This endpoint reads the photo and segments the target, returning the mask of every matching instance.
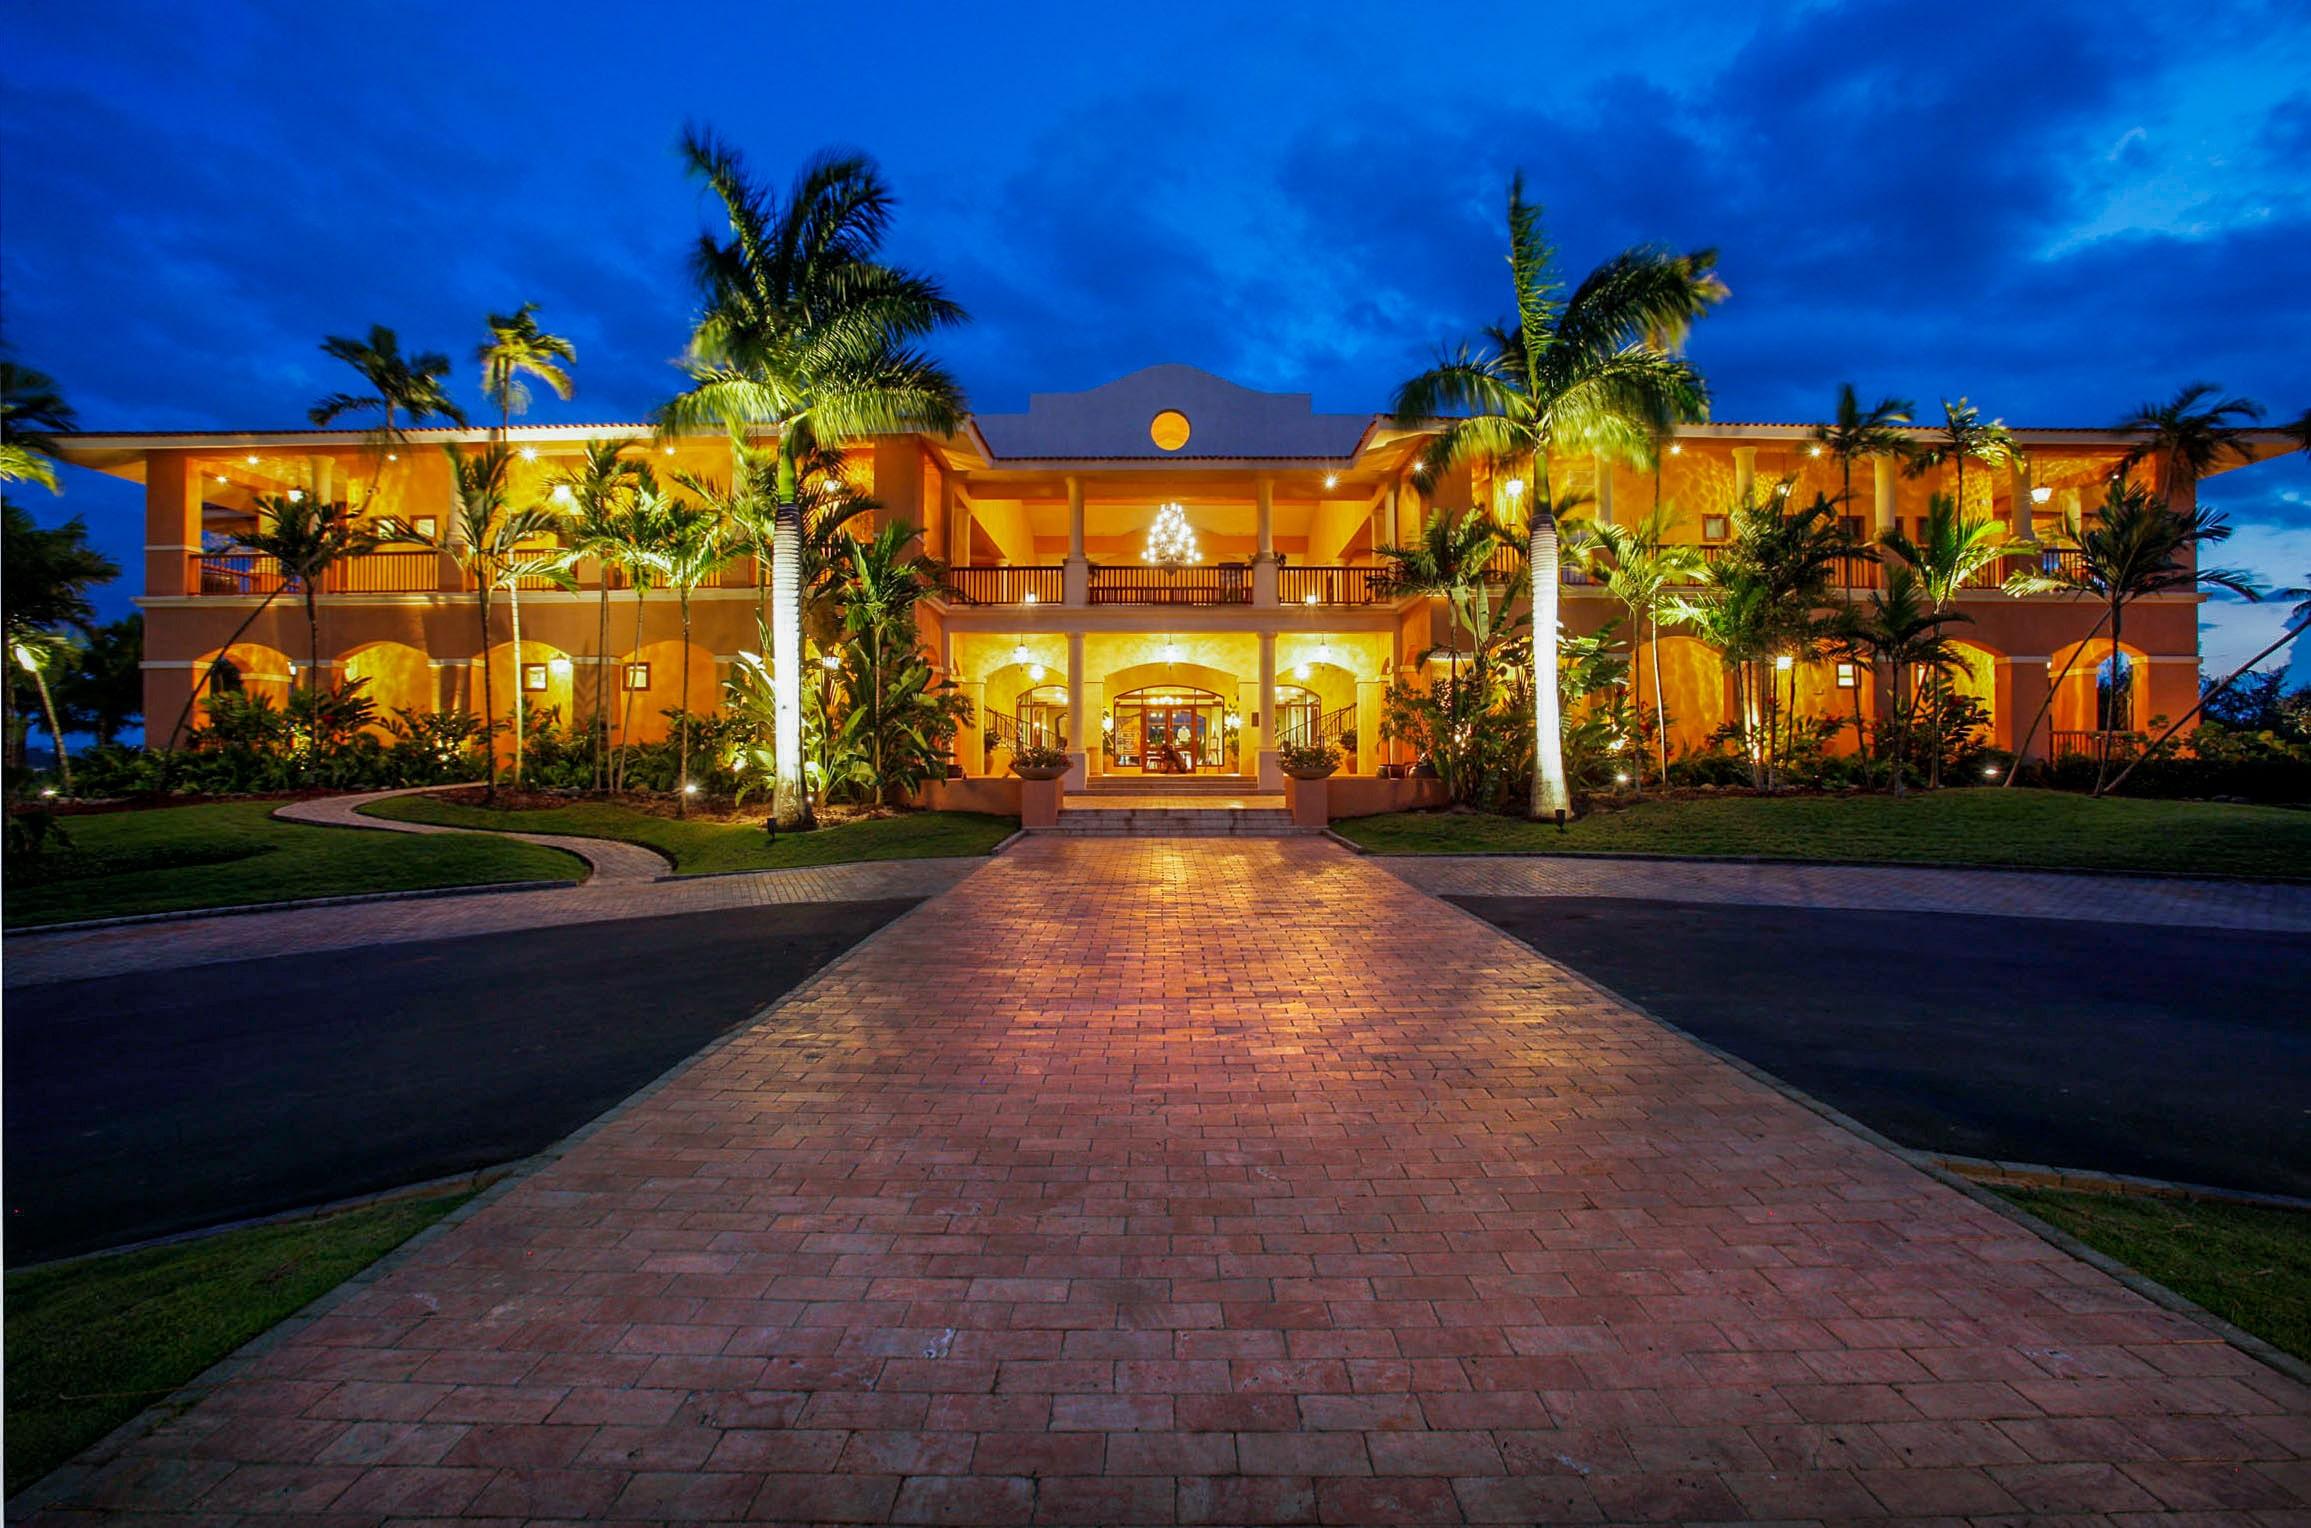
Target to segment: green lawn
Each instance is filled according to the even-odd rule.
[[[771,839],[759,821],[736,823],[665,818],[615,803],[588,801],[546,808],[508,810],[450,799],[410,796],[380,802],[366,809],[371,815],[453,826],[618,839],[645,845],[670,857],[679,875],[794,867],[856,861],[984,855],[1017,829],[1017,819],[964,812],[924,812],[869,819]]]
[[[560,851],[494,838],[410,835],[279,822],[269,816],[276,802],[248,801],[75,816],[58,819],[72,842],[33,861],[14,860],[7,867],[5,921],[10,928],[89,918],[292,900],[301,898],[516,881],[580,879],[583,863]]]
[[[5,1276],[5,1472],[7,1493],[13,1494],[472,1197],[461,1194],[383,1204],[330,1216],[223,1233],[183,1243]]]
[[[2300,1358],[2311,1360],[2311,1213],[2220,1203],[2057,1190],[2000,1187],[1995,1191],[2095,1249],[2139,1271],[2217,1315]]]
[[[2092,798],[2075,794],[2034,790],[1953,789],[1909,796],[1729,797],[1649,801],[1580,818],[1560,833],[1554,825],[1476,813],[1410,812],[1347,820],[1335,825],[1344,836],[1377,853],[1542,853],[1651,854],[2209,873],[2311,879],[2311,811],[2225,804]]]

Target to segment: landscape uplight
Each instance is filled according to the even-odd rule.
[[[1786,654],[1776,655],[1775,664],[1777,671],[1788,672],[1794,667],[1794,656]]]

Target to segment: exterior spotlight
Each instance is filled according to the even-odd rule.
[[[1034,605],[1038,603],[1038,596],[1032,591],[1026,591],[1022,597],[1022,604],[1027,605]]]
[[[2054,490],[2049,486],[2034,486],[2030,491],[2031,501],[2037,505],[2044,505],[2052,499]]]
[[[1673,455],[1682,455],[1682,445],[1678,442],[1672,442],[1668,449],[1668,454]]]
[[[1624,785],[1628,784],[1630,780],[1629,774],[1626,771],[1616,772],[1614,778],[1616,783]]]
[[[831,474],[822,479],[822,491],[829,494],[836,492],[842,486],[839,478]]]
[[[1989,764],[1984,767],[1984,777],[1994,779],[1998,777],[2000,772],[1998,768],[1995,764]]]
[[[662,447],[662,454],[666,456],[672,456],[674,453],[674,447],[670,444]]]
[[[1305,595],[1304,600],[1304,604],[1308,606],[1316,606],[1321,602],[1318,593],[1312,591]]]
[[[1817,443],[1809,447],[1808,454],[1810,457],[1819,458],[1823,453],[1823,446]]]
[[[259,459],[257,455],[253,454],[248,454],[244,459],[246,465],[253,467],[258,465]]]
[[[389,462],[398,462],[398,453],[388,453],[385,459]]]
[[[550,497],[555,503],[567,504],[571,502],[573,497],[571,487],[566,484],[556,484],[551,491]]]
[[[1103,712],[1101,720],[1102,732],[1112,732],[1114,728],[1114,719],[1111,712]]]
[[[304,498],[303,490],[291,489],[286,494],[287,500],[292,503],[301,503]]]
[[[1512,478],[1507,482],[1505,491],[1512,500],[1521,499],[1525,490],[1524,481],[1520,478]]]
[[[696,795],[699,791],[699,786],[694,782],[687,782],[682,786],[682,790],[685,795]]]
[[[535,462],[538,458],[538,453],[534,447],[525,446],[521,448],[519,454],[522,460],[526,462]]]
[[[1787,672],[1794,668],[1794,656],[1786,654],[1776,655],[1775,662],[1775,668],[1781,672]]]
[[[823,655],[820,661],[823,669],[831,673],[839,668],[841,660],[839,655],[831,652]]]
[[[1324,486],[1328,489],[1336,488],[1339,480],[1337,473],[1328,473],[1324,480]]]
[[[58,788],[51,786],[42,788],[41,793],[43,798],[55,798],[58,794]]]

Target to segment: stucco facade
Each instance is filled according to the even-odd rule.
[[[1379,735],[1380,701],[1392,677],[1420,678],[1425,654],[1452,641],[1442,601],[1388,595],[1371,581],[1386,545],[1412,540],[1430,510],[1486,506],[1513,524],[1518,504],[1480,471],[1423,484],[1412,472],[1426,435],[1369,414],[1317,414],[1306,395],[1259,393],[1185,366],[1156,366],[1083,393],[1035,395],[1024,414],[977,416],[955,435],[880,437],[849,452],[844,474],[882,503],[872,519],[919,525],[928,551],[952,566],[954,592],[926,604],[921,625],[934,665],[972,699],[975,718],[954,751],[965,774],[999,773],[1011,735],[1059,736],[1078,757],[1074,778],[1144,770],[1159,739],[1189,768],[1275,784],[1278,739],[1304,730],[1354,736],[1352,771],[1370,775],[1390,760]],[[755,570],[742,561],[694,598],[687,694],[676,600],[613,590],[605,623],[598,568],[579,564],[575,591],[542,587],[521,593],[522,648],[516,655],[501,596],[485,643],[472,592],[448,557],[395,548],[344,564],[319,596],[324,674],[364,678],[381,709],[474,706],[485,661],[501,704],[519,682],[530,704],[589,715],[599,674],[617,727],[640,739],[664,734],[666,708],[712,709],[734,655],[757,647]],[[219,552],[223,536],[249,524],[254,495],[295,491],[349,500],[369,515],[446,524],[450,483],[441,445],[482,446],[486,431],[420,429],[389,445],[346,431],[73,436],[67,458],[145,484],[146,718],[157,743],[220,655],[245,688],[284,694],[308,647],[301,599],[285,594],[248,620],[279,581],[259,560]],[[1834,460],[1816,452],[1806,425],[1715,424],[1681,429],[1654,472],[1565,457],[1551,463],[1554,487],[1592,495],[1592,516],[1629,522],[1663,501],[1680,511],[1674,535],[1705,546],[1725,538],[1731,506],[1786,479],[1799,500],[1847,491]],[[2074,599],[2006,597],[1990,580],[1958,597],[1969,688],[1989,705],[1996,742],[2011,747],[2097,615]],[[1966,473],[1966,508],[2023,540],[2091,504],[2127,441],[2109,431],[2020,429],[2027,465]],[[513,427],[515,502],[542,502],[590,441],[626,437],[658,467],[723,476],[728,446],[718,439],[660,440],[641,425]],[[2137,722],[2186,711],[2199,682],[2196,596],[2146,599],[2130,611],[2126,632]],[[1685,635],[1663,640],[1659,666],[1676,742],[1695,744],[1732,715],[1730,683],[1715,654]],[[1915,527],[1932,492],[1956,489],[1951,473],[1908,477],[1885,461],[1857,463],[1847,508],[1859,532]],[[1180,504],[1199,544],[1196,564],[1168,572],[1140,559],[1157,507]],[[2078,663],[2031,750],[2094,725],[2096,660]],[[1796,676],[1804,708],[1872,714],[1880,700],[1824,663]],[[1565,629],[1594,632],[1619,606],[1572,574],[1561,591]],[[1651,655],[1637,665],[1642,700],[1654,704]]]

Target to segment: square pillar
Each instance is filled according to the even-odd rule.
[[[1093,680],[1082,685],[1085,728],[1083,743],[1086,755],[1086,776],[1091,779],[1105,773],[1106,734],[1100,722],[1104,713],[1105,685]]]
[[[1998,699],[2003,703],[2002,712],[1993,719],[1992,736],[1998,745],[2011,751],[2019,751],[2026,761],[2043,761],[2048,755],[2053,717],[2051,712],[2041,718],[2041,708],[2046,705],[2051,687],[2051,677],[2046,657],[2017,656],[1998,663]],[[2023,729],[2030,728],[2035,719],[2037,728],[2023,747]]]
[[[2009,457],[2008,472],[2010,494],[2009,515],[2009,538],[2016,541],[2027,541],[2033,538],[2032,509],[2028,466],[2024,458],[2018,453]]]
[[[1256,481],[1257,558],[1262,561],[1272,561],[1274,557],[1273,512],[1273,484],[1271,479],[1263,476]]]
[[[1085,747],[1084,712],[1085,663],[1084,634],[1079,631],[1068,633],[1068,711],[1069,721],[1067,741],[1070,766],[1064,782],[1067,788],[1079,790],[1085,785],[1087,751]]]
[[[1086,552],[1084,491],[1081,478],[1071,475],[1066,478],[1068,528],[1069,540],[1067,557],[1063,567],[1063,604],[1079,608],[1089,605],[1089,566]]]
[[[1277,757],[1274,711],[1276,687],[1275,636],[1274,632],[1264,631],[1259,634],[1258,645],[1257,780],[1259,788],[1264,791],[1282,789],[1283,777]]]
[[[1387,685],[1383,680],[1360,680],[1357,684],[1356,716],[1357,750],[1351,766],[1357,775],[1376,775],[1382,759],[1383,745],[1379,734]]]
[[[1737,502],[1746,503],[1753,501],[1755,489],[1755,463],[1757,447],[1752,446],[1735,446],[1732,451],[1735,464],[1735,496]]]
[[[1304,830],[1323,830],[1328,824],[1328,779],[1285,778],[1284,785],[1288,809],[1295,827]]]
[[[202,486],[198,467],[186,452],[155,452],[146,455],[145,592],[157,596],[190,594],[193,560],[201,550]]]
[[[1596,519],[1600,525],[1615,525],[1614,488],[1611,463],[1601,455],[1591,455]]]
[[[959,681],[955,687],[972,709],[969,720],[959,723],[953,745],[955,761],[961,765],[967,775],[983,775],[986,765],[984,734],[984,696],[985,686],[983,681]]]

